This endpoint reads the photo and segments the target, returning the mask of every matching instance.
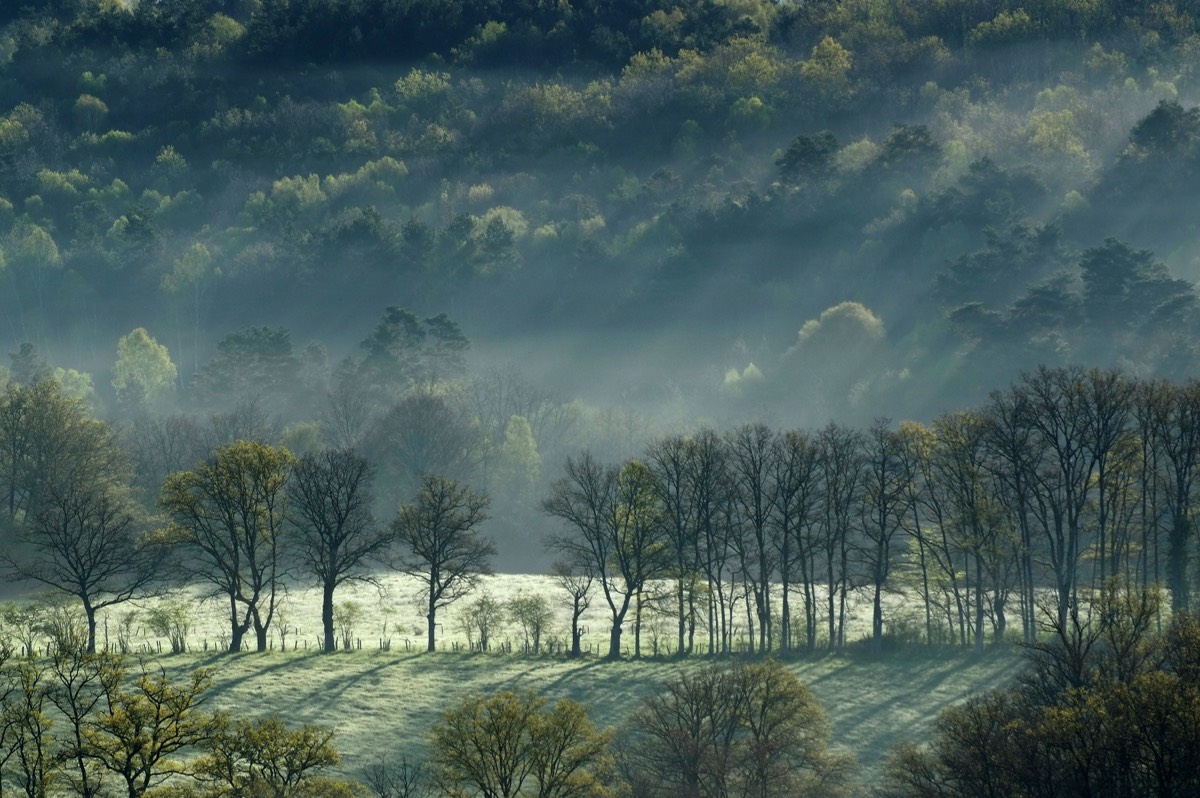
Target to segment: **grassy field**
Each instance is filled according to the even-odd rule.
[[[380,757],[421,756],[425,733],[441,709],[472,691],[487,692],[508,688],[535,690],[550,699],[568,696],[587,704],[596,723],[619,729],[641,698],[678,673],[680,664],[664,660],[608,662],[593,658],[575,662],[560,658],[471,653],[410,654],[363,650],[325,656],[313,653],[188,655],[158,660],[172,671],[181,673],[198,666],[213,667],[216,679],[211,695],[213,706],[248,716],[277,713],[290,722],[312,722],[334,730],[346,773],[352,775]],[[871,780],[890,746],[899,741],[923,736],[939,709],[1012,679],[1021,662],[1013,650],[997,649],[980,658],[957,652],[900,652],[879,660],[862,655],[815,655],[788,660],[788,666],[808,684],[831,716],[835,743],[856,754],[865,778]]]
[[[319,593],[310,589],[292,589],[284,608],[284,620],[292,629],[283,652],[273,634],[273,650],[263,655],[215,653],[225,624],[217,602],[198,602],[190,654],[158,660],[181,672],[201,665],[213,667],[217,679],[211,696],[215,706],[252,716],[277,712],[291,722],[313,722],[335,730],[349,776],[382,757],[422,756],[425,733],[440,711],[468,693],[511,688],[535,690],[550,699],[569,697],[587,704],[596,723],[620,729],[641,699],[678,674],[681,665],[664,657],[608,663],[592,656],[576,662],[557,656],[465,652],[466,638],[458,619],[469,598],[440,614],[439,653],[423,655],[424,625],[415,582],[393,574],[376,585],[358,585],[339,590],[339,602],[353,601],[362,611],[354,629],[355,648],[329,656],[319,655]],[[823,653],[789,658],[788,665],[810,686],[831,717],[835,743],[857,756],[864,778],[871,781],[893,743],[926,735],[939,709],[1011,680],[1020,668],[1019,651],[1004,647],[991,650],[982,658],[954,650],[906,650],[875,659],[854,648],[839,657]],[[479,588],[502,602],[521,592],[545,594],[557,614],[549,635],[565,642],[570,616],[559,589],[542,576],[499,575],[486,579]],[[591,630],[584,643],[602,653],[607,641],[607,608],[597,596],[583,621]],[[671,640],[671,619],[655,615],[647,620],[642,649],[648,653],[655,633],[666,646]],[[851,612],[849,640],[863,637],[869,627],[869,609],[864,604]],[[519,632],[511,625],[494,637],[520,651]],[[390,651],[379,651],[380,637],[392,637]]]
[[[319,592],[304,587],[291,589],[282,613],[289,631],[284,650],[277,632],[272,633],[272,650],[263,654],[223,652],[229,638],[220,603],[195,594],[182,597],[195,623],[188,640],[189,653],[169,657],[167,640],[155,637],[143,621],[151,605],[140,606],[133,629],[134,650],[150,653],[152,662],[179,676],[202,665],[214,671],[211,706],[249,717],[277,713],[290,723],[312,722],[335,731],[345,775],[355,776],[379,758],[422,757],[426,732],[440,711],[467,694],[509,688],[535,690],[549,699],[569,697],[585,703],[597,724],[621,729],[641,698],[701,659],[682,664],[666,657],[608,662],[591,655],[575,662],[562,656],[469,652],[457,617],[470,598],[442,613],[438,653],[424,655],[424,625],[415,582],[391,574],[378,585],[358,585],[339,589],[338,602],[354,602],[359,608],[352,649],[327,656],[320,654]],[[1017,648],[992,648],[982,658],[956,650],[907,649],[872,658],[856,645],[846,654],[815,653],[788,658],[787,664],[816,694],[832,720],[834,742],[857,756],[864,780],[871,781],[893,743],[925,737],[937,712],[974,694],[1008,683],[1022,666]],[[565,641],[570,615],[557,588],[546,577],[502,575],[488,578],[479,588],[501,602],[521,592],[545,594],[556,613],[550,636]],[[597,596],[583,622],[591,629],[584,644],[605,651],[607,608]],[[869,624],[869,609],[864,604],[851,613],[848,640],[862,639]],[[671,618],[650,618],[642,647],[648,653],[654,627],[664,643],[671,641]],[[520,652],[520,633],[511,625],[493,638]],[[107,638],[114,643],[122,608],[108,618]],[[379,639],[391,636],[391,650],[380,651]]]

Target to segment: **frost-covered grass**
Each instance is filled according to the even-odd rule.
[[[374,584],[352,583],[340,587],[335,594],[335,605],[355,604],[358,616],[353,626],[353,647],[378,651],[382,640],[389,640],[392,651],[424,651],[426,635],[425,617],[418,581],[403,574],[378,574]],[[437,648],[451,651],[467,648],[468,638],[462,622],[468,606],[483,593],[503,604],[521,593],[545,596],[554,617],[542,640],[549,650],[570,648],[570,603],[567,594],[548,575],[500,574],[481,578],[475,592],[438,612]],[[271,648],[301,651],[321,648],[320,590],[304,583],[293,583],[286,591],[272,626]],[[193,626],[188,638],[189,651],[220,651],[229,645],[228,603],[220,598],[207,598],[196,589],[176,593],[175,598],[187,601]],[[675,609],[671,582],[659,582],[645,595],[642,625],[642,653],[653,655],[657,638],[659,655],[673,653],[676,642]],[[581,623],[588,631],[583,640],[584,649],[600,655],[607,651],[611,613],[596,585]],[[869,635],[871,609],[866,596],[851,596],[848,609],[846,639],[852,643]],[[145,623],[146,611],[160,603],[150,600],[135,607],[140,619],[134,627],[134,645],[138,650],[169,651],[168,639],[156,636]],[[493,648],[520,650],[523,641],[518,625],[508,622],[493,634]],[[739,598],[735,615],[735,651],[746,646],[745,601]],[[899,596],[891,596],[886,610],[889,623],[898,622],[911,608]],[[623,645],[632,654],[634,643],[634,609],[625,618]],[[116,643],[116,628],[128,606],[108,614],[110,646]],[[792,595],[794,624],[802,624],[800,595]],[[702,619],[698,624],[695,640],[698,646],[708,645]],[[823,622],[818,627],[819,645],[826,644]],[[243,642],[247,650],[255,646],[252,631]],[[818,618],[825,607],[818,590]],[[777,590],[773,612],[778,616],[780,603]],[[286,631],[286,643],[281,643],[280,630]]]
[[[697,656],[682,664],[665,656],[609,663],[594,655],[573,661],[560,654],[522,655],[520,631],[512,623],[493,637],[502,651],[507,640],[513,653],[470,653],[458,618],[478,593],[439,613],[438,653],[424,655],[425,629],[415,580],[389,573],[376,585],[358,584],[338,589],[337,603],[354,602],[360,609],[351,650],[321,655],[320,592],[311,586],[293,585],[282,608],[282,621],[290,628],[284,652],[277,631],[271,631],[272,650],[265,653],[225,653],[229,634],[223,605],[196,592],[180,595],[194,623],[186,654],[168,657],[168,640],[154,636],[145,622],[153,603],[138,606],[131,647],[177,675],[202,666],[213,669],[212,706],[250,717],[277,713],[290,723],[312,722],[334,730],[346,775],[355,775],[378,758],[421,757],[426,732],[440,711],[467,694],[508,688],[531,689],[552,700],[568,696],[587,705],[595,722],[621,730],[642,699],[680,671],[704,660]],[[866,780],[872,779],[891,744],[928,735],[932,720],[943,707],[1011,680],[1022,663],[1018,651],[1009,647],[992,648],[982,659],[956,649],[900,649],[876,658],[866,654],[862,645],[852,645],[846,654],[809,653],[789,656],[785,662],[811,687],[831,718],[835,743],[856,754]],[[485,579],[479,587],[501,603],[520,593],[539,593],[548,599],[555,615],[548,639],[567,646],[570,614],[563,590],[545,576],[498,575]],[[650,654],[656,632],[664,655],[675,640],[669,601],[662,612],[646,617],[642,652]],[[598,594],[583,621],[590,630],[584,644],[602,655],[606,650],[608,609]],[[862,640],[870,627],[870,607],[860,600],[850,610],[847,640]],[[116,648],[117,627],[128,606],[108,616],[109,648]],[[624,637],[628,651],[633,643],[631,612]],[[380,639],[391,637],[390,650],[380,650]],[[889,609],[899,618],[900,605]]]
[[[559,657],[443,652],[423,654],[363,650],[326,655],[307,653],[188,655],[158,660],[172,671],[183,672],[199,666],[212,667],[216,680],[211,694],[212,706],[251,716],[278,713],[289,722],[313,722],[334,730],[346,773],[354,774],[380,757],[422,756],[425,733],[442,709],[473,691],[484,693],[507,688],[535,690],[552,700],[566,696],[586,703],[595,722],[621,730],[642,697],[699,660],[681,664],[666,659],[610,662],[595,658],[573,661]],[[786,663],[812,689],[830,716],[835,743],[855,753],[868,780],[873,776],[891,744],[926,735],[939,709],[1011,680],[1021,661],[1011,649],[996,649],[981,658],[958,652],[900,652],[878,659],[859,654],[840,655],[816,654],[789,658]]]

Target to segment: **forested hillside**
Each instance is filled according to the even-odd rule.
[[[474,345],[475,366],[512,361],[539,385],[672,417],[742,418],[765,411],[793,423],[924,415],[966,405],[1035,364],[1119,365],[1139,375],[1186,376],[1195,365],[1197,230],[1191,203],[1200,156],[1195,10],[1185,3],[762,2],[758,0],[527,2],[359,0],[62,0],[5,4],[0,17],[0,224],[3,336],[8,352],[29,341],[51,366],[85,372],[108,408],[117,339],[140,326],[169,350],[184,406],[209,409],[202,371],[227,350],[217,342],[243,328],[235,348],[304,361],[319,392],[388,305],[410,308],[421,319],[447,313]]]

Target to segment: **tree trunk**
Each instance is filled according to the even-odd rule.
[[[634,648],[634,659],[641,659],[640,637],[641,633],[642,615],[642,592],[640,587],[635,593],[635,612],[634,631],[635,635]]]
[[[571,658],[580,658],[582,654],[581,647],[581,634],[579,622],[582,612],[579,599],[575,598],[573,604],[571,626],[572,641]]]
[[[334,605],[333,600],[335,584],[327,582],[323,587],[322,612],[322,618],[324,641],[324,652],[331,653],[336,652],[336,639],[334,621]]]
[[[427,613],[427,647],[426,651],[429,653],[434,652],[436,648],[435,630],[436,626],[436,608],[431,604]]]
[[[830,552],[827,564],[827,595],[828,615],[827,619],[828,631],[828,648],[832,651],[837,648],[836,625],[836,590],[833,567],[834,563],[833,554]]]
[[[619,660],[621,656],[622,619],[614,617],[610,633],[610,644],[607,658],[611,660]]]
[[[781,618],[779,650],[785,652],[791,649],[792,645],[791,638],[791,619],[789,595],[790,585],[785,575],[781,587],[782,592],[781,597]]]
[[[1188,553],[1187,548],[1188,518],[1176,509],[1170,532],[1169,542],[1168,573],[1169,585],[1172,596],[1172,611],[1177,613],[1188,610],[1189,602],[1187,579]]]
[[[885,580],[888,552],[887,547],[882,539],[883,532],[881,528],[881,538],[876,547],[876,561],[874,570],[872,632],[872,650],[877,654],[882,651],[883,643],[883,614],[881,598],[883,584]]]
[[[684,578],[681,571],[681,573],[677,580],[678,629],[678,641],[677,656],[681,657],[685,656],[686,634],[686,620],[685,591]]]
[[[262,653],[267,651],[268,643],[268,627],[263,623],[257,609],[253,614],[252,618],[256,641],[256,652]]]
[[[88,632],[86,648],[86,653],[93,654],[96,652],[96,610],[89,601],[85,598],[83,602]]]
[[[880,581],[876,579],[873,592],[872,642],[871,646],[873,653],[877,654],[881,653],[883,645],[882,637],[883,631],[883,620],[882,615],[881,592],[882,586]]]
[[[240,620],[238,614],[238,610],[236,598],[231,594],[229,597],[230,602],[231,634],[229,652],[241,652],[243,638],[248,625]]]
[[[975,600],[976,604],[975,611],[975,651],[976,655],[982,655],[984,650],[984,634],[983,630],[984,618],[984,588],[982,559],[977,553],[976,558],[976,591]]]
[[[996,594],[993,600],[993,609],[995,617],[995,625],[993,639],[995,643],[999,643],[1003,642],[1006,632],[1007,621],[1005,611],[1006,600],[1002,595],[1000,590],[996,589]]]

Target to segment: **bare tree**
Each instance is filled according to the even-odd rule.
[[[623,469],[600,465],[587,451],[578,458],[568,458],[565,468],[567,476],[553,483],[550,497],[542,504],[544,512],[568,523],[575,534],[552,536],[547,545],[565,556],[571,566],[590,568],[597,578],[611,615],[608,658],[620,659],[623,623],[633,602],[648,580],[661,571],[661,522],[657,516],[657,499],[653,493],[648,469],[636,461]]]
[[[257,396],[242,399],[228,411],[210,414],[205,432],[207,439],[205,450],[210,451],[220,446],[241,441],[255,441],[272,444],[280,439],[283,431],[279,419],[270,414],[264,407],[264,403]]]
[[[1070,606],[1076,597],[1079,561],[1086,547],[1084,515],[1088,507],[1097,457],[1088,444],[1089,404],[1082,373],[1076,369],[1049,369],[1044,367],[1031,374],[1026,374],[1014,390],[1026,397],[1029,413],[1028,420],[1043,455],[1030,475],[1035,498],[1035,517],[1044,534],[1049,562],[1054,575],[1057,598],[1058,623],[1065,624]]]
[[[364,455],[379,466],[381,476],[401,497],[420,490],[423,476],[435,474],[461,481],[474,477],[482,440],[470,420],[450,398],[434,389],[413,389],[378,420],[369,433],[370,440],[363,448]]]
[[[485,512],[490,503],[489,498],[456,481],[440,476],[427,476],[421,479],[421,488],[413,502],[401,506],[391,527],[396,540],[403,550],[397,562],[398,569],[420,580],[426,607],[427,629],[427,652],[436,651],[436,611],[471,593],[480,576],[491,573],[490,560],[496,550],[492,541],[479,537],[475,530],[487,517]]]
[[[209,454],[209,444],[205,430],[195,417],[182,414],[165,416],[139,416],[121,429],[121,439],[133,462],[134,475],[133,480],[135,486],[153,496],[159,490],[169,474],[189,468]]]
[[[1099,565],[1099,584],[1105,583],[1110,572],[1115,572],[1117,566],[1110,550],[1111,540],[1111,502],[1109,496],[1113,489],[1113,462],[1117,455],[1118,444],[1127,433],[1132,407],[1134,384],[1118,371],[1091,369],[1083,376],[1081,389],[1084,394],[1085,442],[1095,459],[1097,503],[1097,552]]]
[[[771,461],[773,482],[771,523],[779,559],[779,571],[781,582],[781,631],[780,649],[786,651],[794,646],[790,600],[794,577],[798,574],[804,598],[805,632],[806,646],[811,649],[815,646],[816,624],[816,599],[814,591],[814,549],[811,531],[816,519],[820,483],[819,456],[816,444],[810,436],[799,430],[784,432],[776,438],[774,454]]]
[[[1200,468],[1200,381],[1193,380],[1183,386],[1155,385],[1149,389],[1150,422],[1156,450],[1162,462],[1160,468],[1165,500],[1170,516],[1170,525],[1168,533],[1167,584],[1171,591],[1173,611],[1188,609],[1190,604],[1189,577],[1189,540],[1194,522],[1191,518],[1197,472]]]
[[[572,644],[570,657],[577,658],[581,656],[581,639],[583,632],[580,622],[581,616],[590,607],[594,577],[590,563],[570,563],[559,561],[554,564],[552,574],[555,581],[568,595],[571,612],[571,630]]]
[[[351,379],[343,377],[334,386],[325,398],[319,409],[318,419],[323,437],[339,449],[351,449],[361,446],[364,438],[379,414],[379,407],[368,392],[364,391]]]
[[[728,454],[721,437],[712,429],[702,429],[689,441],[688,489],[695,506],[695,519],[697,526],[696,561],[708,585],[708,653],[727,652],[730,641],[730,625],[727,621],[728,613],[732,613],[733,598],[726,582],[726,569],[731,553],[729,529],[726,523],[732,490],[728,473]]]
[[[289,516],[297,555],[306,571],[317,578],[322,588],[322,617],[325,652],[336,651],[336,638],[334,626],[334,592],[339,585],[354,581],[372,581],[364,566],[370,559],[379,558],[392,541],[392,532],[377,525],[371,512],[373,472],[368,462],[350,449],[329,449],[305,455],[294,468],[288,486]]]
[[[750,545],[740,547],[743,575],[748,580],[759,628],[759,650],[765,653],[773,648],[771,594],[771,580],[775,570],[775,553],[769,528],[772,500],[772,458],[774,454],[774,434],[765,424],[742,425],[726,437],[726,444],[729,454],[729,471],[732,480],[734,504],[739,522],[751,536]]]
[[[653,443],[646,452],[646,461],[654,477],[654,484],[663,512],[664,527],[671,557],[671,575],[675,581],[675,594],[677,629],[677,652],[682,657],[688,650],[686,638],[689,603],[689,597],[694,604],[695,591],[687,588],[695,582],[697,543],[696,507],[691,495],[689,440],[681,436],[670,436]]]
[[[898,433],[891,429],[890,420],[877,418],[867,433],[864,451],[863,491],[861,496],[862,528],[865,537],[864,558],[869,568],[872,591],[872,647],[877,654],[882,650],[883,618],[882,593],[890,573],[893,560],[892,545],[901,527],[908,508],[906,501],[907,489],[906,476],[901,457],[903,441]]]
[[[362,781],[374,798],[426,798],[431,795],[432,787],[429,782],[427,769],[422,762],[410,762],[406,757],[402,757],[398,763],[382,760],[370,765],[365,769]]]
[[[18,538],[26,555],[3,554],[3,558],[15,576],[34,581],[80,599],[87,624],[87,652],[94,652],[96,645],[96,613],[101,609],[152,595],[164,575],[167,547],[153,537],[139,535],[131,506],[113,487],[103,484],[69,483],[46,485],[38,510],[29,524],[18,527]]]
[[[863,437],[860,433],[831,423],[821,430],[817,438],[823,474],[818,542],[824,568],[827,593],[827,612],[828,644],[831,650],[844,646],[845,617],[850,576],[849,559],[854,528],[854,509],[862,487],[863,463]]]

